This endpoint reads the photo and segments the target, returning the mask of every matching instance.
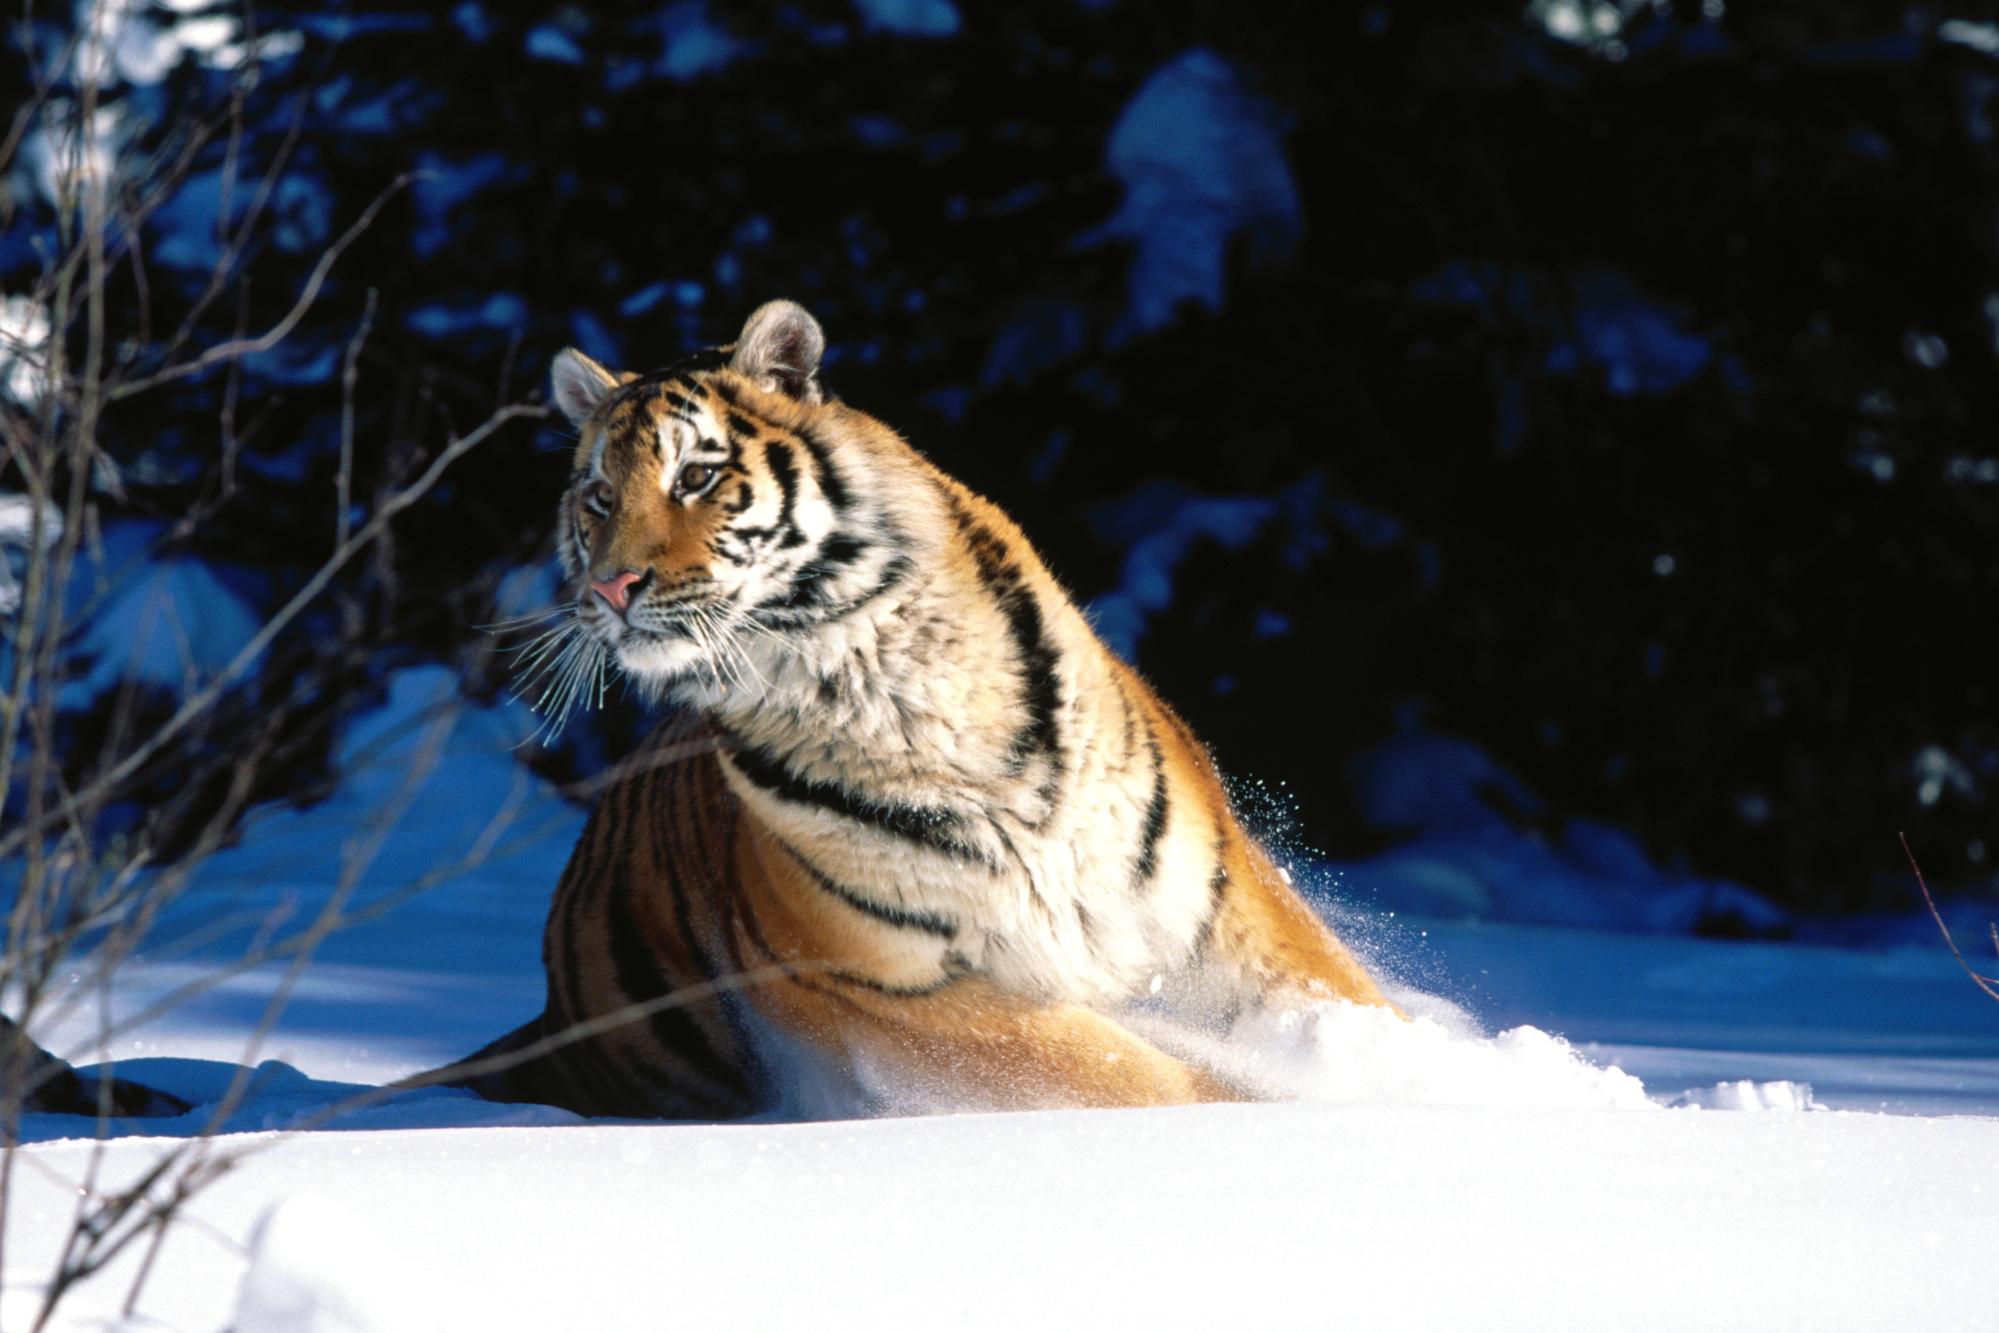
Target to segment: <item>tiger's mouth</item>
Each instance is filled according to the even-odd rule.
[[[626,632],[648,632],[689,638],[700,629],[719,629],[729,621],[732,609],[732,599],[711,590],[650,600],[631,606],[620,620]]]
[[[617,643],[638,645],[671,641],[691,641],[697,638],[692,622],[683,620],[669,620],[661,623],[642,626],[627,624],[618,629],[616,639]]]

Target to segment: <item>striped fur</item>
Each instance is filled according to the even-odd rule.
[[[1244,1008],[1334,998],[1385,1004],[1374,983],[1237,824],[1207,751],[1139,676],[1109,652],[1009,518],[931,464],[882,423],[824,395],[817,382],[820,329],[802,308],[780,301],[756,312],[738,342],[647,376],[616,375],[568,350],[555,363],[556,400],[580,427],[573,481],[561,505],[560,543],[580,629],[634,685],[675,713],[597,807],[560,885],[546,934],[547,1012],[488,1051],[507,1051],[649,1002],[655,1011],[476,1082],[487,1094],[627,1115],[719,1116],[822,1099],[933,1106],[1131,1105],[1239,1098],[1244,1090],[1134,1034],[1130,1014],[1166,1006],[1219,1032]],[[687,1004],[658,1010],[659,997],[720,980]]]

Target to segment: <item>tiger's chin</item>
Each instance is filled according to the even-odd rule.
[[[680,679],[708,670],[709,657],[701,645],[693,639],[673,634],[627,632],[618,639],[613,648],[616,664],[635,684],[647,689],[664,689]]]
[[[638,694],[651,705],[672,704],[708,709],[738,699],[745,684],[720,668],[705,646],[680,636],[657,634],[628,634],[615,645],[613,655],[616,665]]]

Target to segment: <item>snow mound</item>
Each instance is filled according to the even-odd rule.
[[[1446,1001],[1414,991],[1393,996],[1407,1016],[1382,1008],[1343,1002],[1252,1014],[1236,1022],[1224,1042],[1204,1044],[1158,1036],[1163,1044],[1176,1046],[1265,1098],[1330,1105],[1651,1110],[1664,1108],[1764,1112],[1824,1111],[1807,1081],[1733,1079],[1667,1096],[1649,1095],[1640,1079],[1614,1065],[1599,1065],[1561,1037],[1527,1024],[1487,1036],[1468,1014]]]
[[[1229,1036],[1227,1062],[1240,1067],[1229,1071],[1276,1095],[1317,1103],[1641,1109],[1656,1108],[1639,1080],[1617,1068],[1595,1066],[1561,1038],[1526,1025],[1487,1038],[1423,1013],[1404,1018],[1382,1008],[1340,1003],[1259,1013],[1238,1022]]]
[[[1787,1080],[1760,1082],[1745,1079],[1720,1082],[1708,1088],[1687,1090],[1671,1103],[1677,1107],[1758,1112],[1770,1111],[1797,1112],[1828,1109],[1815,1100],[1811,1083]]]

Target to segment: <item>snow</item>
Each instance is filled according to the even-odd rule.
[[[421,1308],[423,1285],[382,1238],[381,1228],[321,1194],[301,1191],[274,1204],[257,1220],[249,1242],[249,1266],[240,1289],[232,1328],[263,1333],[337,1333],[341,1331],[438,1326],[438,1311]],[[356,1268],[372,1275],[365,1287],[346,1281],[347,1270]]]
[[[961,27],[961,18],[956,5],[949,0],[856,0],[855,6],[866,28],[899,36],[921,38],[942,38],[956,35]]]
[[[1547,341],[1546,369],[1563,376],[1587,369],[1600,375],[1608,391],[1626,397],[1669,393],[1699,376],[1714,358],[1711,340],[1688,329],[1688,312],[1647,295],[1628,275],[1590,266],[1555,279],[1551,275],[1528,269],[1504,269],[1490,262],[1458,260],[1415,282],[1412,293],[1420,300],[1472,308],[1492,322],[1533,332]]]
[[[211,69],[230,70],[251,59],[276,59],[296,54],[303,42],[298,32],[271,32],[245,42],[243,21],[229,14],[200,14],[207,0],[168,0],[157,6],[141,0],[76,0],[75,13],[87,37],[75,55],[80,78],[100,84],[119,81],[138,86],[158,85],[189,55]]]
[[[1238,236],[1247,236],[1251,256],[1289,251],[1304,229],[1302,206],[1283,148],[1281,119],[1275,109],[1248,91],[1229,62],[1212,50],[1197,47],[1168,61],[1144,82],[1114,124],[1106,150],[1106,170],[1124,186],[1124,201],[1110,220],[1077,240],[1082,246],[1119,238],[1132,246],[1127,309],[1116,334],[1127,335],[1157,329],[1171,322],[1183,302],[1220,309],[1229,248]]]
[[[1425,916],[1525,921],[1616,929],[1685,932],[1717,925],[1764,934],[1788,924],[1782,909],[1743,885],[1663,869],[1624,830],[1582,817],[1568,817],[1550,834],[1544,803],[1519,778],[1473,744],[1430,731],[1412,716],[1403,718],[1399,732],[1349,761],[1348,776],[1364,823],[1402,841],[1366,861],[1329,867],[1335,876],[1366,885],[1376,904]]]
[[[586,58],[581,48],[570,35],[554,24],[541,24],[530,30],[525,38],[525,50],[531,58],[572,65],[583,65]]]
[[[1254,540],[1279,509],[1279,501],[1264,495],[1205,496],[1178,482],[1147,481],[1124,500],[1096,507],[1089,515],[1099,537],[1127,548],[1117,587],[1092,600],[1089,610],[1095,629],[1112,650],[1133,661],[1150,617],[1172,604],[1175,571],[1200,540],[1214,541],[1227,549],[1238,549]]]
[[[1491,1038],[1481,1037],[1467,1017],[1448,1008],[1401,1017],[1381,1009],[1333,1005],[1254,1016],[1233,1029],[1217,1066],[1249,1072],[1249,1082],[1290,1098],[1317,1103],[1372,1103],[1504,1107],[1592,1107],[1654,1110],[1641,1082],[1621,1070],[1592,1065],[1563,1040],[1531,1026],[1516,1027]],[[1430,997],[1414,996],[1412,1005],[1435,1006]]]
[[[426,150],[417,156],[418,177],[411,192],[417,219],[411,233],[412,250],[419,259],[429,259],[444,249],[452,239],[454,214],[480,193],[496,186],[513,182],[521,174],[518,166],[499,153],[480,153],[454,157]]]
[[[167,1242],[139,1310],[182,1327],[219,1328],[235,1308],[241,1333],[341,1326],[297,1321],[299,1308],[387,1309],[361,1328],[615,1329],[748,1327],[1602,1329],[1984,1329],[1999,1291],[1999,1212],[1987,1181],[1999,1134],[1993,1120],[1661,1112],[1278,1105],[719,1127],[621,1126],[340,1133],[249,1140],[256,1153],[201,1200],[202,1229],[182,1228]],[[41,1172],[26,1173],[22,1261],[44,1255],[67,1202]],[[246,1237],[273,1197],[324,1200],[266,1225],[254,1265],[219,1237]],[[34,1150],[40,1165],[62,1179],[81,1174],[90,1145],[66,1142]],[[155,1145],[123,1141],[113,1159],[138,1159]],[[417,1291],[450,1305],[440,1316],[415,1306]],[[100,1280],[123,1291],[129,1263]]]
[[[20,155],[44,199],[59,208],[86,189],[102,191],[115,176],[115,164],[125,141],[125,112],[117,105],[101,106],[93,112],[86,125],[81,125],[72,105],[63,99],[51,98],[41,116],[21,141]]]
[[[1296,571],[1328,547],[1333,526],[1364,547],[1373,549],[1398,541],[1404,532],[1398,520],[1368,506],[1329,495],[1326,473],[1317,470],[1272,493],[1208,494],[1174,481],[1147,480],[1122,497],[1090,507],[1086,516],[1100,541],[1125,551],[1117,585],[1092,599],[1087,607],[1098,633],[1115,652],[1134,661],[1151,617],[1172,606],[1177,568],[1205,541],[1233,551],[1275,534],[1278,557]]]
[[[1961,45],[1988,56],[1999,56],[1999,25],[1962,19],[1951,19],[1940,24],[1936,30],[1936,38],[1942,42]]]
[[[30,496],[0,490],[0,615],[11,615],[18,612],[25,594],[23,575],[36,543],[35,525],[38,508]],[[60,540],[63,529],[62,513],[55,505],[45,501],[39,507],[42,527],[40,544],[43,549],[51,548]],[[17,553],[23,568],[19,574],[14,567]]]
[[[111,523],[104,534],[99,560],[81,555],[69,589],[68,615],[78,632],[74,650],[87,665],[62,687],[63,707],[82,707],[103,692],[131,683],[180,692],[219,673],[254,637],[263,621],[244,594],[232,586],[229,566],[188,556],[161,556],[150,552],[160,528],[151,522]]]
[[[509,291],[489,293],[484,299],[470,298],[454,305],[435,303],[418,306],[405,316],[404,324],[414,332],[432,339],[455,338],[487,330],[509,330],[517,328],[527,319],[527,305],[519,294]]]
[[[631,21],[631,31],[656,35],[660,44],[660,56],[644,72],[667,80],[686,82],[719,71],[755,52],[757,48],[717,23],[706,0],[682,0],[659,9],[658,13]],[[614,92],[621,86],[620,78],[608,81]]]
[[[31,409],[39,404],[47,382],[45,359],[52,327],[47,308],[28,295],[0,297],[0,395]]]
[[[439,1089],[382,1097],[378,1084],[463,1053],[530,1016],[541,1004],[538,931],[582,814],[519,762],[514,748],[534,724],[517,706],[465,700],[446,667],[404,668],[338,738],[339,787],[318,804],[257,811],[241,844],[217,855],[106,998],[127,1014],[226,963],[268,922],[301,923],[345,880],[351,907],[379,911],[327,940],[262,1045],[244,1043],[281,981],[281,962],[246,969],[132,1032],[91,1040],[99,982],[80,961],[68,1013],[35,1021],[35,1035],[82,1063],[115,1054],[121,1071],[195,1103],[182,1117],[121,1123],[106,1150],[104,1181],[115,1186],[206,1127],[233,1082],[247,1090],[213,1146],[245,1157],[204,1194],[166,1244],[128,1327],[307,1329],[658,1327],[898,1326],[1532,1328],[1978,1328],[1999,1296],[1999,1191],[1986,1182],[1999,1145],[1999,1014],[1937,945],[1907,934],[1885,947],[1703,939],[1629,912],[1655,868],[1635,847],[1570,862],[1564,895],[1631,887],[1584,925],[1536,921],[1536,865],[1485,883],[1486,915],[1415,916],[1391,909],[1390,867],[1346,866],[1335,922],[1387,979],[1410,1021],[1342,1006],[1246,1019],[1213,1057],[1281,1101],[1261,1105],[724,1125],[616,1124]],[[1457,834],[1534,841],[1478,796],[1487,787],[1532,806],[1534,794],[1473,746],[1406,736],[1401,785],[1384,777],[1372,811],[1420,846]],[[26,1324],[92,1152],[87,1120],[28,1116],[0,1325]],[[134,1271],[129,1257],[77,1292],[58,1328],[113,1323]],[[1298,881],[1321,890],[1333,873],[1299,858]]]

